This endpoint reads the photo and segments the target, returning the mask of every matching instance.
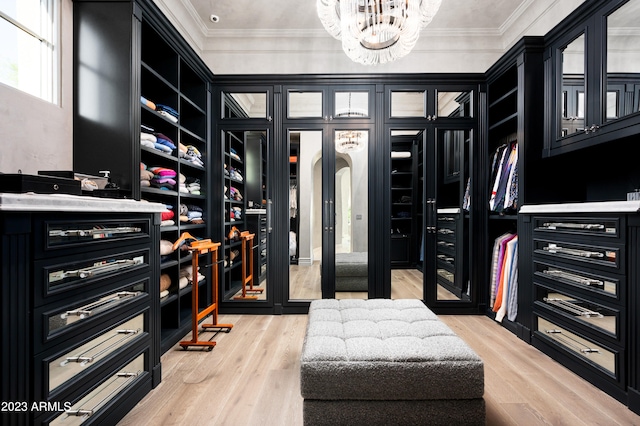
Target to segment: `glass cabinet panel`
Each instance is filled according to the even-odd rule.
[[[561,117],[558,137],[563,137],[575,133],[584,131],[585,107],[585,36],[582,34],[560,50],[561,64],[561,104],[559,109],[561,112]]]
[[[318,92],[304,91],[288,91],[288,108],[287,113],[288,118],[321,118],[323,111],[323,92],[319,91]]]
[[[640,87],[640,51],[638,47],[640,43],[640,1],[632,0],[620,7],[606,18],[607,28],[606,41],[607,45],[606,58],[606,80],[607,88],[606,111],[606,120],[616,119],[638,111],[637,100],[628,103],[627,98],[633,99],[636,92],[635,88]]]
[[[438,92],[437,99],[437,117],[461,118],[472,117],[471,108],[471,92],[466,91],[464,92]]]
[[[368,117],[370,116],[369,109],[369,92],[341,92],[339,91],[335,93],[335,101],[334,118],[349,118]]]
[[[426,117],[426,91],[391,91],[391,118]]]
[[[260,93],[223,93],[223,118],[258,118],[267,119],[267,92],[262,92]]]

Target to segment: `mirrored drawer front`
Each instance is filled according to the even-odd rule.
[[[44,279],[45,283],[44,288],[50,293],[71,287],[82,286],[104,279],[120,275],[121,274],[149,267],[149,262],[148,253],[137,251],[139,252],[120,253],[113,255],[106,254],[99,257],[67,263],[49,266],[44,266]]]
[[[616,375],[616,354],[578,335],[543,318],[537,317],[537,324],[539,333],[558,344],[571,353],[583,360],[587,360],[597,365],[607,372],[614,376]]]
[[[46,327],[44,332],[45,340],[56,337],[65,332],[69,329],[85,323],[91,319],[102,314],[109,313],[117,308],[143,298],[148,295],[147,290],[148,285],[147,280],[138,282],[129,285],[105,295],[98,296],[82,303],[77,302],[44,314]]]
[[[438,251],[451,251],[455,250],[455,242],[451,241],[447,241],[440,238],[437,242],[437,247]]]
[[[619,312],[588,301],[559,292],[541,287],[536,285],[536,300],[543,305],[552,310],[561,313],[577,322],[587,325],[594,328],[598,331],[603,332],[618,338]]]
[[[455,228],[457,218],[454,216],[446,216],[438,215],[437,220],[438,226],[441,227],[451,228]]]
[[[51,422],[50,425],[63,425],[68,426],[75,425],[79,425],[95,416],[99,414],[101,409],[110,401],[117,397],[128,387],[133,384],[138,377],[144,372],[144,354],[142,354],[128,364],[75,404]]]
[[[136,221],[132,220],[115,221],[111,220],[102,220],[104,221],[61,222],[59,221],[47,223],[45,231],[46,233],[46,247],[51,248],[66,246],[71,246],[81,244],[86,246],[89,243],[129,239],[145,239],[149,238],[149,222],[145,220]]]
[[[69,380],[83,373],[90,367],[97,364],[111,353],[133,341],[138,336],[143,333],[144,327],[144,314],[141,314],[121,324],[114,328],[108,330],[99,336],[53,360],[48,363],[49,381],[49,393]]]
[[[606,247],[578,244],[566,242],[556,242],[535,240],[534,245],[536,253],[540,253],[553,258],[584,262],[596,265],[600,265],[619,269],[622,257],[620,248],[614,247]]]
[[[543,277],[552,281],[590,290],[611,297],[619,298],[620,281],[612,278],[580,271],[565,267],[561,267],[534,262],[534,274],[539,277]]]
[[[451,239],[455,237],[455,229],[451,228],[443,227],[438,227],[437,232],[438,238],[442,238],[443,237],[447,239]]]
[[[442,279],[453,285],[455,281],[455,277],[454,273],[451,272],[444,269],[439,268],[438,270],[437,268],[437,275]]]
[[[608,237],[620,237],[620,222],[618,218],[572,218],[562,217],[558,218],[550,217],[536,217],[534,220],[534,227],[535,231],[543,231],[555,233],[592,236],[597,235],[602,235]]]
[[[437,259],[441,262],[443,262],[452,267],[455,266],[455,258],[452,256],[448,254],[439,253],[438,255],[437,253]]]

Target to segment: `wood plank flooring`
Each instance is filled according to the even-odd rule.
[[[215,334],[216,346],[211,353],[193,349],[184,351],[177,345],[162,356],[162,383],[142,400],[119,424],[123,426],[159,425],[302,426],[302,399],[299,392],[299,358],[307,321],[306,315],[261,316],[257,315],[220,315],[219,322],[235,324],[230,333]],[[488,425],[640,425],[640,418],[623,405],[520,339],[486,316],[440,316],[442,320],[473,348],[485,363],[485,397]],[[411,297],[418,284],[412,283],[405,290],[394,284],[394,298]],[[203,337],[215,335],[204,332]],[[407,284],[416,281],[406,278]]]

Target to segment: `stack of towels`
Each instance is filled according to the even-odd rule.
[[[168,119],[174,123],[177,123],[179,118],[179,113],[174,109],[164,104],[156,104],[156,109],[157,113]]]
[[[145,164],[141,162],[140,165],[140,179],[141,187],[150,187],[151,185],[151,180],[154,176],[153,172],[149,171],[146,165],[147,164]]]
[[[177,171],[167,168],[158,166],[156,167],[150,167],[147,169],[155,175],[150,182],[151,186],[164,190],[174,190],[177,184],[176,179],[177,175]]]
[[[204,224],[203,213],[203,209],[197,205],[187,204],[182,203],[180,206],[180,214],[179,218],[181,222],[189,223],[194,224]]]
[[[171,155],[176,148],[176,146],[172,139],[164,134],[154,131],[154,129],[148,126],[141,125],[141,146],[154,150],[162,152]]]

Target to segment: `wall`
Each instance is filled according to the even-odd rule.
[[[60,97],[59,106],[49,103],[0,83],[0,115],[2,122],[0,129],[0,172],[5,173],[17,173],[20,169],[23,173],[36,174],[38,170],[72,170],[73,132],[73,90],[72,55],[73,37],[72,0],[60,0],[60,17],[61,23],[59,56],[61,72],[59,77]]]

